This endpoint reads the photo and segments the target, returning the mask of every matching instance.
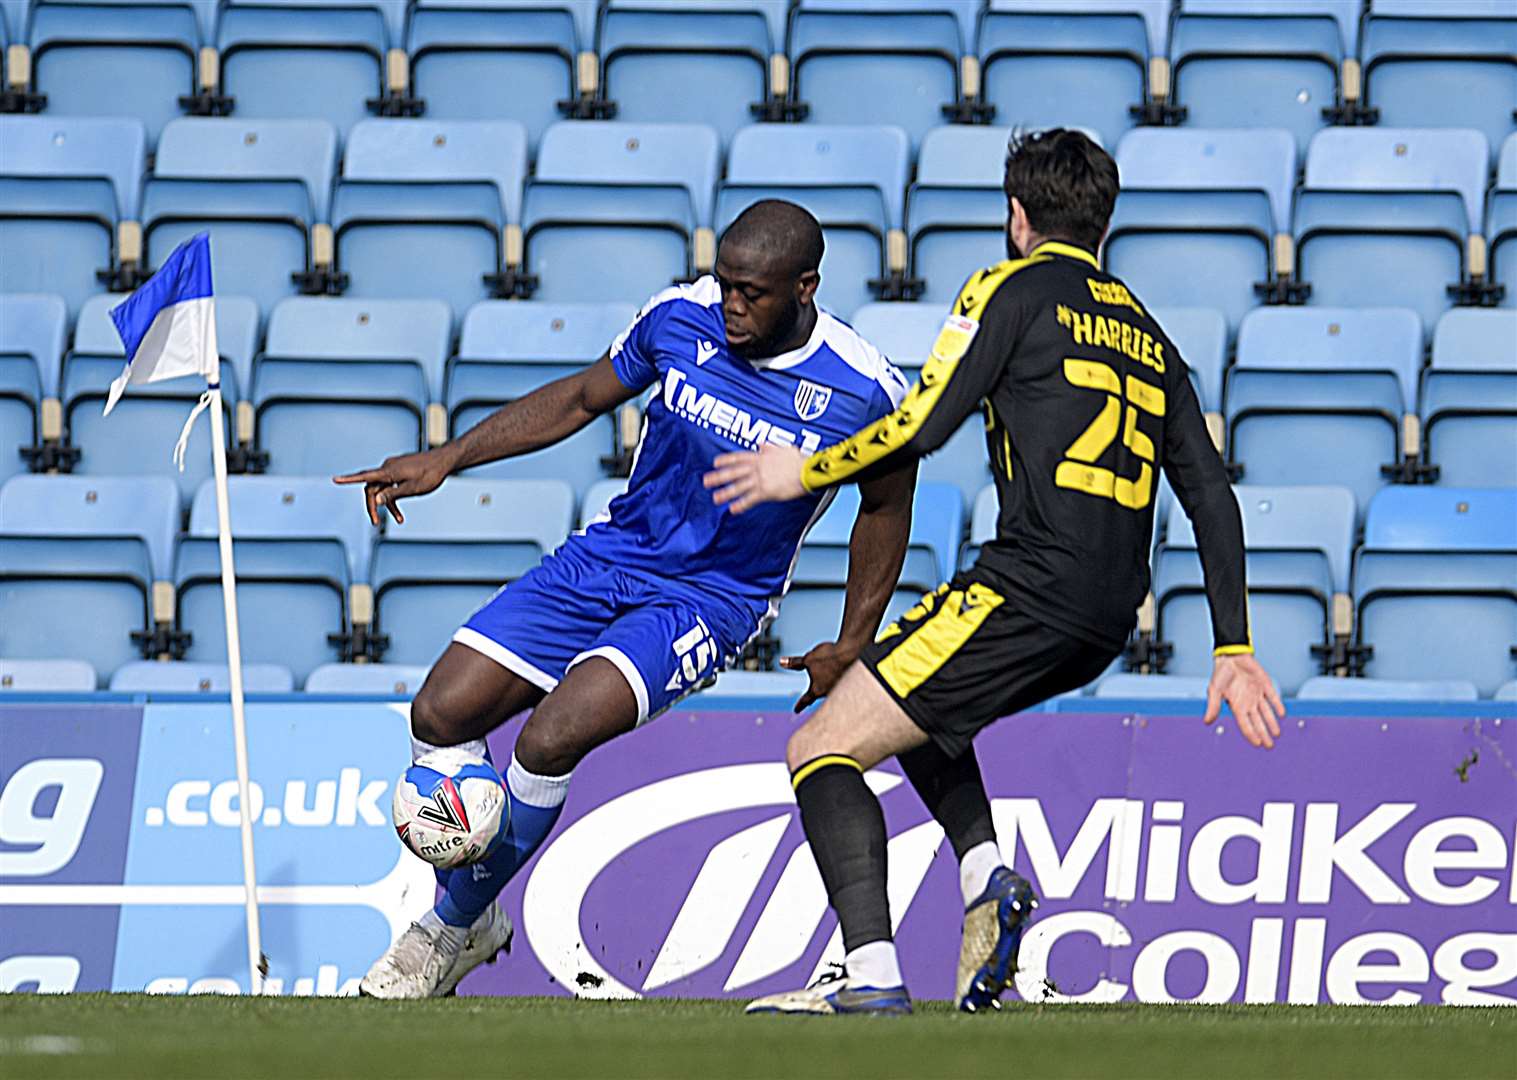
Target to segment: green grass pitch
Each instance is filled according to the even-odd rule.
[[[799,1078],[986,1077],[1046,1080],[1068,1077],[1203,1078],[1366,1077],[1374,1080],[1517,1077],[1517,1009],[1240,1006],[1010,1006],[996,1015],[960,1016],[941,1003],[927,1003],[911,1018],[827,1018],[743,1017],[738,1003],[707,1001],[580,1002],[562,999],[465,998],[403,1003],[324,999],[257,999],[92,994],[61,997],[0,996],[0,1075],[9,1080],[74,1077],[234,1080],[245,1077],[478,1078]]]

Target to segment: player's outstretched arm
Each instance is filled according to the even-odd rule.
[[[380,523],[380,507],[387,508],[399,523],[405,521],[396,503],[402,498],[427,494],[436,489],[451,474],[473,466],[535,451],[560,441],[635,396],[637,391],[626,386],[616,374],[608,357],[604,356],[582,372],[551,382],[518,400],[507,403],[462,435],[435,449],[390,457],[379,467],[333,478],[337,484],[363,484],[368,513],[375,526]]]
[[[807,691],[794,705],[797,713],[828,694],[850,664],[874,637],[899,578],[909,540],[916,475],[915,462],[860,486],[861,504],[850,538],[849,562],[842,624],[837,641],[816,645],[802,657],[781,657],[782,668],[807,671],[811,681]]]
[[[1271,749],[1282,733],[1278,723],[1287,715],[1282,700],[1270,676],[1252,655],[1224,655],[1216,657],[1209,685],[1205,724],[1210,725],[1218,718],[1223,701],[1227,703],[1237,721],[1240,733],[1255,747]]]

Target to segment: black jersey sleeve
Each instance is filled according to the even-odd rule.
[[[1192,521],[1201,559],[1214,634],[1215,655],[1251,654],[1253,650],[1247,607],[1244,544],[1241,515],[1224,466],[1212,442],[1184,362],[1174,364],[1165,423],[1164,471],[1183,509]]]
[[[1002,287],[1015,272],[1029,264],[1028,259],[1000,263],[972,275],[959,294],[917,381],[896,410],[840,443],[817,452],[804,464],[803,483],[812,492],[841,484],[865,482],[921,458],[944,445],[997,384],[1023,326],[1026,305],[1015,289]]]

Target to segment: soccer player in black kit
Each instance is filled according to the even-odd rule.
[[[915,385],[897,410],[843,442],[808,457],[791,447],[719,456],[705,483],[732,512],[874,477],[940,447],[972,412],[984,409],[988,451],[1000,504],[996,535],[974,563],[883,630],[838,682],[826,702],[789,740],[787,758],[804,828],[845,938],[845,977],[753,1002],[749,1011],[824,1013],[911,1011],[894,948],[886,888],[886,836],[880,807],[863,773],[893,754],[955,847],[966,908],[956,998],[966,1012],[994,1007],[1015,970],[1017,947],[1037,900],[1027,882],[1002,864],[972,741],[991,722],[1088,683],[1120,654],[1148,588],[1153,509],[1161,469],[1196,529],[1217,648],[1204,721],[1212,724],[1226,701],[1250,745],[1271,748],[1285,710],[1269,676],[1254,658],[1248,626],[1241,517],[1179,352],[1139,299],[1096,259],[1120,185],[1114,160],[1079,131],[1056,129],[1012,139],[1005,171],[1010,259],[969,276]]]

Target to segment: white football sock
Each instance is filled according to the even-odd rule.
[[[994,871],[1004,864],[996,841],[986,840],[966,851],[960,863],[960,883],[962,896],[966,906],[978,898],[985,890]]]
[[[511,795],[520,802],[533,807],[548,809],[562,805],[565,801],[572,773],[557,777],[534,774],[521,765],[513,754],[505,775],[506,785]]]
[[[904,984],[899,965],[896,949],[893,941],[885,940],[868,943],[847,953],[844,964],[850,988],[868,988],[885,989],[899,987]]]
[[[443,922],[434,909],[429,909],[417,922],[422,926],[435,934],[439,946],[451,953],[457,953],[462,947],[469,931],[469,927],[454,927]]]
[[[484,739],[478,739],[459,744],[455,748],[480,758],[487,758],[487,746]],[[442,748],[423,741],[411,734],[412,757],[413,763],[426,754]]]

